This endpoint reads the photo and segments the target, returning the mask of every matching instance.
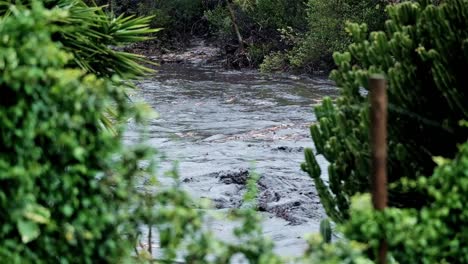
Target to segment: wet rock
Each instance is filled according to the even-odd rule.
[[[249,171],[246,169],[238,169],[240,170],[230,171],[225,171],[219,172],[217,177],[219,178],[219,181],[225,184],[234,184],[245,185],[249,176]]]
[[[213,135],[204,139],[203,140],[203,141],[207,141],[207,142],[220,140],[226,137],[225,135],[219,134],[215,134],[217,135]]]
[[[204,197],[210,199],[214,204],[215,208],[219,209],[230,208],[239,208],[242,203],[242,198],[244,191],[244,187],[239,185],[233,184],[223,185],[215,186],[211,188],[209,193],[209,197]]]
[[[213,205],[214,203],[214,208],[219,209],[236,208],[240,208],[240,207],[242,203],[240,200],[233,199],[229,199],[226,197],[217,197],[219,198],[212,199]]]
[[[156,61],[162,64],[166,63],[171,64],[176,64],[180,63],[198,65],[205,64],[209,62],[214,62],[219,60],[220,50],[216,47],[206,44],[203,40],[199,39],[194,39],[188,49],[184,51],[174,52],[167,52],[158,56],[147,56],[150,60]]]
[[[304,221],[294,215],[293,211],[289,208],[285,207],[274,207],[276,208],[272,208],[269,212],[273,213],[278,217],[283,219],[287,221],[292,225],[299,225],[303,223],[304,223]]]
[[[265,210],[274,214],[278,217],[282,218],[289,222],[290,222],[291,225],[298,225],[303,223],[306,222],[306,218],[301,217],[301,214],[298,214],[298,211],[302,211],[301,204],[302,206],[302,201],[296,200],[284,200],[286,201],[282,201],[275,203],[269,204],[267,210]]]
[[[188,183],[193,182],[193,178],[191,177],[187,177],[189,178],[185,178],[181,181],[184,183]]]
[[[264,176],[261,176],[257,183],[257,187],[259,192],[262,192],[269,189],[269,186],[275,185],[273,184],[270,179]]]
[[[278,202],[280,199],[281,198],[279,194],[276,192],[270,190],[266,190],[262,192],[261,192],[258,197],[258,210],[261,211],[268,211],[268,205],[269,203]]]
[[[275,148],[272,150],[278,151],[292,153],[303,152],[304,150],[304,148],[302,147],[294,147],[284,146],[280,146]]]

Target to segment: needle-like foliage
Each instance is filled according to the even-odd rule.
[[[338,68],[331,75],[341,89],[341,95],[334,104],[329,98],[314,110],[319,122],[311,126],[311,134],[318,154],[322,154],[330,163],[328,168],[329,186],[320,177],[321,173],[311,149],[306,149],[306,162],[303,167],[314,179],[323,203],[329,215],[336,221],[340,222],[347,218],[350,199],[355,194],[369,191],[370,181],[369,111],[367,78],[373,73],[384,73],[388,80],[389,113],[388,118],[388,174],[390,183],[398,183],[401,178],[413,179],[422,175],[430,175],[436,165],[433,160],[433,156],[441,156],[453,158],[457,150],[457,144],[467,141],[468,129],[459,125],[459,121],[468,119],[468,99],[466,70],[468,66],[468,0],[442,1],[439,5],[435,5],[429,0],[405,2],[388,8],[389,19],[386,23],[386,31],[367,33],[367,25],[350,24],[347,28],[354,40],[345,53],[335,53],[334,57]],[[390,205],[406,207],[420,207],[428,202],[427,196],[413,190],[405,190],[392,184],[389,193]]]

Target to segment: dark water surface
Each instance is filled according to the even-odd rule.
[[[149,143],[167,155],[169,160],[178,160],[183,187],[196,198],[209,198],[221,216],[227,209],[240,206],[245,187],[242,180],[248,171],[254,171],[261,175],[259,183],[260,209],[265,218],[263,223],[265,234],[276,242],[278,254],[291,256],[300,254],[305,249],[304,234],[318,232],[318,224],[325,216],[314,187],[313,181],[300,169],[300,164],[303,160],[303,147],[314,147],[309,135],[308,126],[315,121],[311,106],[318,103],[326,96],[334,96],[338,93],[330,81],[324,78],[313,78],[293,76],[266,76],[253,71],[226,71],[215,68],[176,65],[163,65],[154,77],[138,83],[141,89],[136,96],[146,102],[158,112],[160,117],[152,121],[148,129]],[[223,239],[233,239],[230,234],[233,224],[221,217],[212,220],[210,227]],[[325,169],[326,163],[322,158],[321,166]],[[162,167],[167,169],[171,166],[169,162]],[[127,139],[132,140],[133,134],[129,133]]]

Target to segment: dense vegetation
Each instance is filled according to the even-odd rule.
[[[428,194],[432,202],[419,210],[390,208],[381,213],[372,209],[369,196],[354,198],[350,210],[350,220],[345,223],[342,230],[347,238],[363,242],[369,246],[368,251],[369,256],[375,256],[377,251],[379,242],[383,239],[387,240],[391,255],[400,263],[468,263],[468,249],[467,245],[468,233],[467,227],[468,221],[468,211],[464,205],[468,202],[468,144],[466,141],[459,146],[459,150],[452,161],[440,157],[433,159],[438,165],[432,176],[419,178],[414,181],[405,182],[406,188],[416,188]]]
[[[463,74],[468,65],[468,0],[448,0],[436,6],[426,1],[404,3],[389,8],[386,31],[368,34],[365,25],[349,24],[348,29],[354,39],[344,52],[334,54],[338,69],[331,74],[343,92],[335,104],[327,100],[316,110],[320,121],[311,130],[317,150],[331,162],[329,187],[323,182],[312,150],[307,150],[304,168],[314,178],[327,212],[336,222],[341,222],[339,229],[346,237],[335,243],[328,243],[319,236],[310,237],[307,251],[299,258],[286,260],[274,254],[272,242],[262,236],[255,200],[257,176],[253,175],[248,181],[244,205],[229,213],[241,223],[234,232],[238,242],[219,241],[203,227],[204,215],[201,204],[179,189],[177,171],[170,172],[176,185],[159,189],[153,168],[159,160],[156,152],[143,144],[123,145],[122,138],[126,120],[131,117],[140,124],[146,113],[129,101],[126,92],[129,85],[126,81],[143,76],[147,69],[137,64],[142,58],[119,51],[114,48],[145,39],[143,35],[153,31],[148,28],[149,18],[108,17],[100,8],[92,8],[77,0],[31,1],[2,2],[0,24],[0,85],[3,95],[0,100],[0,260],[6,263],[130,263],[151,260],[149,245],[135,246],[144,239],[150,239],[153,227],[157,228],[163,257],[170,261],[178,256],[188,263],[227,263],[235,257],[242,257],[251,263],[373,263],[379,243],[384,238],[389,245],[389,262],[408,263],[467,263],[468,210],[464,207],[468,200],[468,123],[466,83]],[[389,144],[392,203],[411,208],[399,209],[394,207],[378,212],[372,209],[368,196],[351,196],[368,191],[368,128],[367,77],[373,73],[385,73],[389,81]],[[236,17],[261,7],[260,2],[236,1]],[[271,20],[264,16],[264,23],[293,23],[287,20]],[[143,178],[150,179],[147,186],[136,185]],[[323,225],[323,234],[329,238],[329,225]],[[150,231],[142,239],[142,226]],[[157,188],[156,192],[146,191],[146,187]],[[227,7],[223,3],[212,8]],[[275,7],[266,4],[261,8]]]
[[[86,1],[89,5],[96,4],[99,6],[107,6],[106,10],[118,15],[122,14],[127,15],[152,16],[151,23],[152,27],[165,29],[158,34],[158,39],[165,41],[162,43],[154,43],[163,46],[168,46],[183,45],[188,41],[190,37],[206,34],[206,23],[203,22],[203,10],[206,9],[207,1],[197,0],[173,0],[169,1],[159,0],[118,0],[120,1],[101,0],[93,1],[91,0]]]
[[[468,36],[468,6],[465,1],[453,0],[437,7],[424,0],[420,3],[406,2],[388,9],[390,19],[386,23],[386,31],[373,32],[369,39],[366,25],[349,24],[348,29],[354,39],[354,43],[350,45],[346,52],[334,54],[338,69],[332,72],[331,76],[341,88],[341,97],[334,103],[329,99],[314,110],[320,122],[311,127],[311,133],[318,153],[324,155],[330,163],[329,169],[330,187],[326,187],[320,177],[320,169],[316,166],[311,149],[306,152],[310,164],[305,168],[315,180],[326,209],[329,214],[336,222],[348,218],[347,210],[352,196],[369,190],[370,152],[368,133],[369,127],[367,90],[368,86],[367,79],[370,74],[383,73],[388,77],[389,117],[388,123],[389,157],[388,173],[390,182],[397,183],[403,178],[413,179],[423,175],[430,175],[435,166],[432,157],[436,156],[453,157],[457,151],[457,145],[467,140],[468,129],[459,125],[460,120],[468,120],[468,94],[466,90],[467,82],[462,69],[468,68],[468,60],[466,40]],[[395,185],[390,191],[390,203],[395,206],[418,207],[428,202],[424,193],[403,189]]]
[[[378,30],[382,28],[386,16],[384,12],[386,4],[385,1],[361,1],[351,0],[341,1],[333,0],[329,1],[313,0],[308,0],[306,10],[306,28],[303,30],[297,27],[280,28],[281,35],[282,39],[290,42],[292,44],[284,49],[275,49],[279,52],[274,52],[268,55],[262,64],[261,69],[266,71],[290,69],[296,71],[316,72],[316,71],[332,69],[334,66],[332,55],[334,51],[342,51],[351,43],[351,39],[345,30],[345,26],[346,22],[366,23],[371,31]]]
[[[227,1],[209,0],[183,0],[165,1],[153,0],[133,1],[129,0],[121,1],[102,1],[97,4],[110,4],[109,9],[118,14],[154,15],[151,25],[165,29],[158,34],[158,38],[163,42],[156,45],[169,46],[182,46],[191,38],[196,36],[208,39],[220,46],[225,54],[228,66],[241,67],[260,67],[264,72],[289,70],[307,72],[327,71],[333,67],[332,53],[337,50],[342,51],[351,40],[344,30],[345,21],[349,21],[368,24],[371,30],[381,29],[386,16],[384,12],[387,1],[323,0],[232,0]]]
[[[468,172],[468,126],[464,120],[468,119],[468,105],[467,82],[462,69],[468,66],[467,44],[468,36],[468,0],[451,0],[440,2],[422,1],[402,3],[388,8],[389,19],[386,23],[385,31],[372,32],[369,37],[367,25],[348,24],[347,28],[353,38],[353,43],[343,53],[335,53],[334,58],[338,68],[330,75],[341,89],[341,95],[336,101],[326,100],[315,111],[319,122],[311,127],[311,134],[316,147],[316,154],[323,154],[330,163],[328,168],[329,185],[324,182],[312,149],[306,149],[306,163],[302,166],[314,180],[327,213],[334,221],[344,223],[341,230],[347,238],[365,243],[368,247],[366,252],[372,259],[376,258],[380,242],[386,239],[392,259],[400,263],[467,263],[467,251],[466,209],[463,205],[466,199]],[[368,196],[355,197],[370,190],[370,170],[368,76],[376,74],[385,74],[388,80],[389,113],[388,126],[388,169],[391,207],[381,212],[373,210]],[[451,157],[452,161],[440,157]],[[403,206],[408,209],[396,209]]]
[[[116,262],[128,257],[141,219],[140,210],[132,211],[139,202],[134,183],[134,175],[140,173],[137,162],[148,154],[148,150],[139,148],[123,151],[118,137],[101,127],[107,107],[116,107],[115,122],[123,121],[134,114],[123,89],[115,84],[120,78],[132,75],[128,69],[121,75],[116,72],[120,67],[114,67],[112,77],[98,77],[107,75],[95,67],[100,65],[81,56],[87,46],[79,39],[72,44],[66,36],[80,32],[87,35],[93,33],[85,22],[91,16],[104,24],[109,20],[98,11],[75,2],[60,8],[46,9],[37,1],[32,1],[24,6],[6,6],[5,12],[0,21],[0,34],[3,38],[0,44],[0,84],[3,96],[0,100],[1,139],[0,156],[0,259],[6,263],[39,263],[56,262],[67,263],[75,261],[90,263],[96,261]],[[126,64],[125,56],[116,61],[123,69],[127,65],[137,66],[136,61]],[[108,39],[119,44],[119,39],[108,33]],[[138,24],[143,30],[135,38],[144,33],[145,25],[140,20]],[[120,126],[113,126],[120,136]]]

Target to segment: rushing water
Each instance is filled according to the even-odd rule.
[[[253,169],[261,175],[260,190],[261,211],[264,216],[264,233],[275,241],[277,252],[283,255],[298,255],[305,249],[304,234],[318,232],[318,223],[324,216],[313,182],[300,168],[300,164],[303,160],[303,147],[314,147],[309,135],[308,126],[315,121],[311,106],[321,101],[324,96],[334,96],[337,92],[330,81],[324,78],[312,78],[283,75],[279,76],[267,76],[251,71],[221,71],[216,68],[174,65],[163,65],[154,77],[140,82],[138,96],[150,105],[158,112],[160,117],[152,121],[148,129],[150,144],[168,155],[169,160],[178,160],[183,187],[196,198],[208,198],[212,200],[216,211],[222,212],[229,208],[239,207],[245,187],[241,180],[242,176]],[[211,229],[223,239],[232,239],[231,230],[233,226],[230,222],[218,219],[209,224]],[[325,167],[323,159],[320,166]],[[131,133],[127,138],[132,139]]]

